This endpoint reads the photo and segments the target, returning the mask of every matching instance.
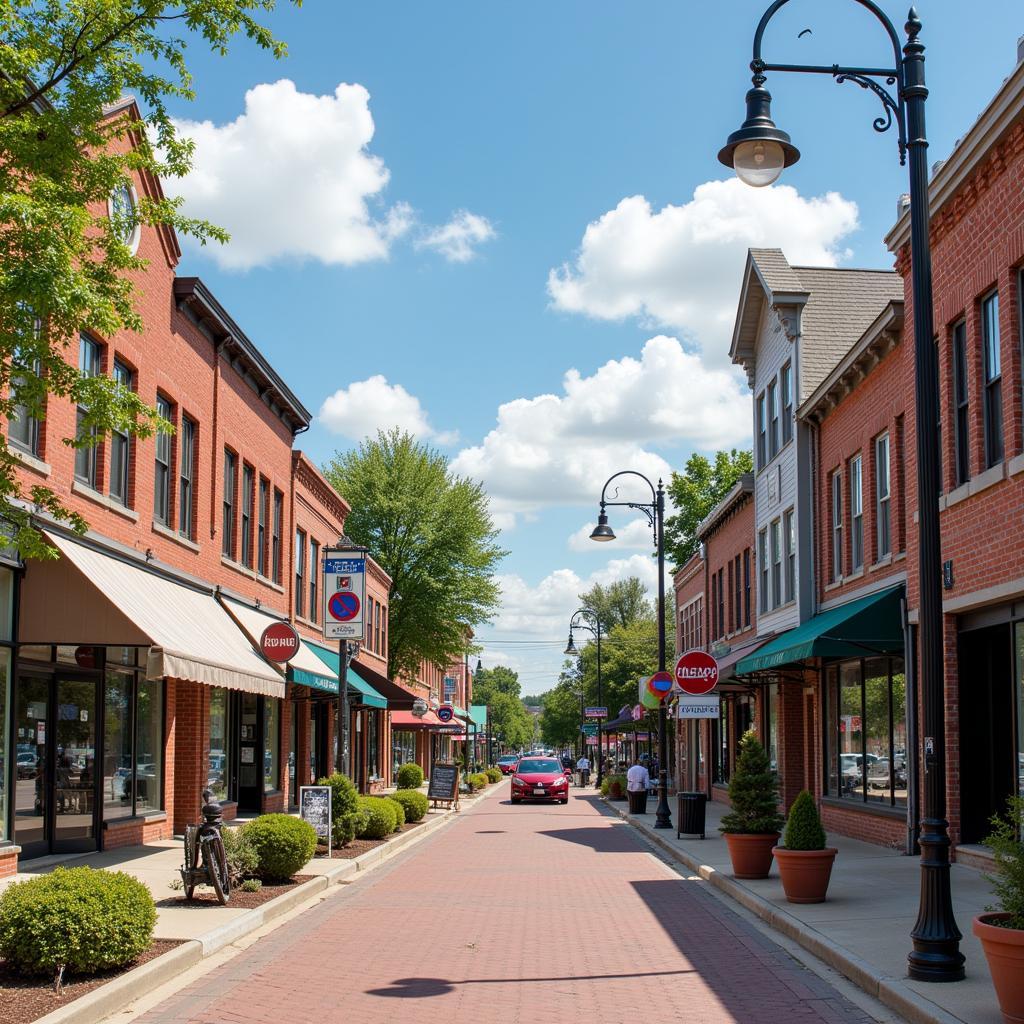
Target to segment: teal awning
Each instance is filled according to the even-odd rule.
[[[319,652],[324,649],[319,649],[313,644],[305,640],[301,640],[305,653],[312,657],[302,659],[302,664],[298,665],[294,661],[288,665],[287,674],[288,681],[293,683],[310,687],[336,696],[339,692],[339,685],[336,674],[332,679]],[[324,671],[320,673],[311,669],[311,665],[324,665]]]
[[[840,658],[902,653],[904,642],[900,604],[904,591],[901,585],[831,609],[816,616],[801,625],[778,636],[735,665],[735,675],[744,675],[802,661],[812,657]]]
[[[368,683],[360,676],[356,665],[352,664],[348,667],[347,678],[347,684],[349,688],[360,696],[359,703],[372,708],[387,709],[387,701]],[[334,677],[334,687],[333,691],[336,695],[339,691],[337,678],[340,667],[340,658],[338,652],[314,643],[309,644],[316,654],[330,670]]]
[[[486,729],[487,721],[487,705],[471,705],[469,709],[469,716],[471,720],[480,731]]]

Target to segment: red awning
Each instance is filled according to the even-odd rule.
[[[423,716],[418,716],[409,711],[390,711],[390,719],[393,730],[445,729],[451,727],[451,723],[446,724],[440,721],[433,711],[428,710]]]

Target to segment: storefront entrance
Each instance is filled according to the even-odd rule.
[[[15,842],[22,847],[22,859],[58,853],[88,852],[97,849],[99,793],[96,765],[100,702],[100,674],[58,670],[54,676],[21,671],[17,680],[15,703],[16,780],[15,785]]]

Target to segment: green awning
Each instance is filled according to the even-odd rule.
[[[900,605],[904,590],[902,586],[897,586],[826,611],[775,638],[735,665],[735,675],[744,675],[802,661],[812,657],[840,658],[902,653],[904,644]]]
[[[304,653],[310,656],[302,659],[300,665],[294,661],[288,664],[287,677],[290,682],[310,687],[336,696],[339,692],[339,685],[336,674],[332,679],[329,673],[320,652],[315,645],[305,640],[301,640]],[[320,672],[311,670],[313,665],[323,666],[324,671]]]
[[[350,690],[358,694],[360,699],[356,702],[369,707],[380,709],[387,709],[387,701],[368,683],[360,677],[357,667],[353,664],[348,667],[347,678],[347,684]],[[340,660],[339,653],[315,643],[309,644],[316,654],[333,673],[335,682],[333,691],[336,695],[339,691],[337,678],[340,667]]]
[[[471,705],[469,709],[469,715],[471,720],[480,731],[486,729],[487,721],[487,705]]]

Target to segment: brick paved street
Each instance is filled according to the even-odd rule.
[[[601,813],[592,797],[576,797],[566,806],[509,806],[504,793],[492,795],[402,858],[297,918],[139,1019],[146,1024],[235,1024],[432,1022],[490,1024],[549,1021],[789,1024],[827,1022],[869,1024],[871,1019],[702,889],[702,884],[682,879],[648,852],[628,826]]]

